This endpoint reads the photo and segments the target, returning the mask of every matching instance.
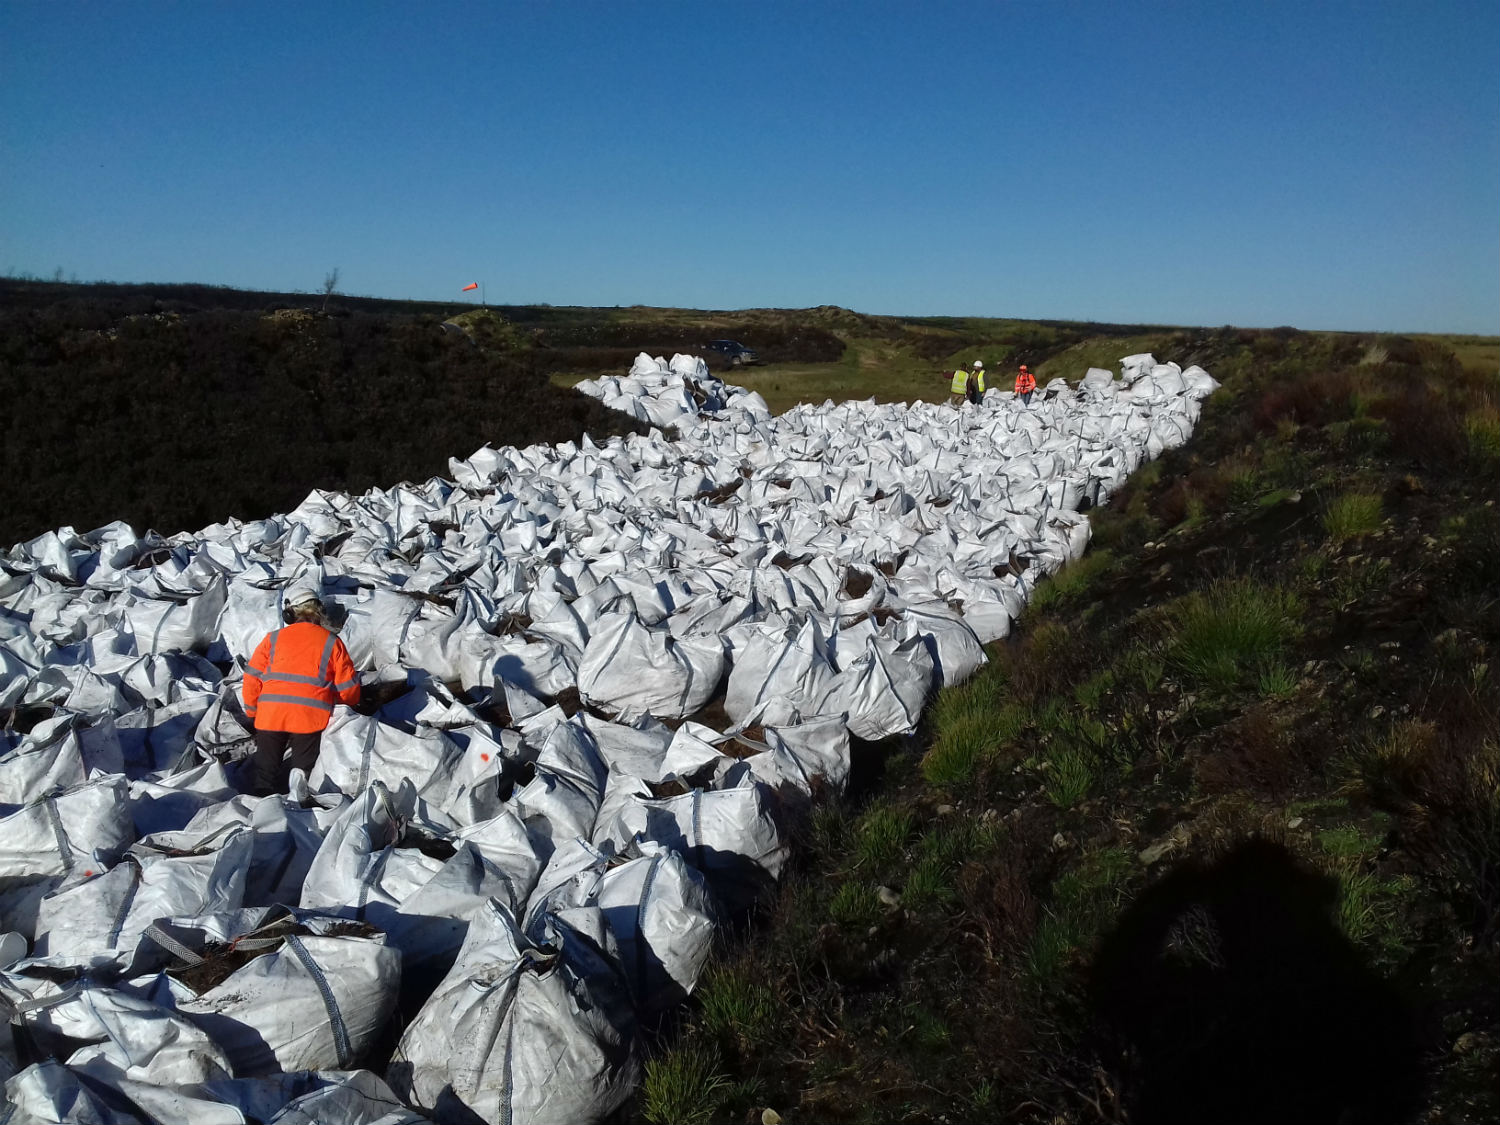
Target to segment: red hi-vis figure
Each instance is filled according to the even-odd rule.
[[[1029,372],[1026,365],[1021,365],[1015,381],[1015,394],[1022,400],[1023,404],[1029,406],[1029,400],[1036,387],[1035,377]]]
[[[356,705],[361,697],[358,676],[345,645],[330,628],[317,593],[304,589],[286,598],[283,617],[286,627],[269,633],[256,648],[243,677],[242,693],[245,712],[255,726],[255,787],[260,795],[286,792],[290,770],[297,767],[310,774],[335,704]]]
[[[471,283],[461,288],[461,292],[471,291],[479,288],[479,283]]]

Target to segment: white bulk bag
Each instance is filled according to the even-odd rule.
[[[599,755],[594,739],[578,721],[558,722],[549,730],[537,759],[533,778],[525,787],[516,791],[511,802],[516,814],[529,828],[537,854],[546,860],[560,843],[578,836],[590,837],[608,779],[608,770]]]
[[[267,1121],[267,1125],[426,1125],[428,1119],[402,1105],[386,1083],[369,1071],[355,1071],[346,1073],[326,1072],[329,1084],[293,1099]]]
[[[356,668],[362,671],[372,671],[386,665],[398,664],[407,633],[421,610],[420,602],[393,589],[378,587],[351,604],[344,598],[329,598],[330,602],[345,610],[347,615],[339,630],[340,638],[344,643]]]
[[[36,956],[88,965],[93,957],[109,958],[129,970],[145,930],[157,921],[181,915],[220,913],[240,909],[252,852],[252,833],[235,827],[220,838],[199,843],[169,832],[132,845],[129,855],[108,872],[60,890],[42,899],[38,908]],[[190,844],[190,850],[173,845]]]
[[[527,933],[536,939],[548,913],[559,913],[572,906],[598,906],[619,948],[618,961],[631,988],[638,1013],[652,1015],[682,1002],[693,990],[710,952],[715,929],[715,908],[704,878],[675,852],[645,841],[636,846],[640,854],[629,858],[609,857],[590,848],[578,855],[583,864],[570,878],[533,899],[527,909]]]
[[[704,874],[717,899],[733,912],[750,905],[778,878],[788,851],[774,814],[775,796],[769,787],[743,775],[732,788],[708,790],[696,789],[672,798],[634,798],[621,805],[608,825],[601,822],[593,837],[596,843],[607,838],[623,849],[636,840],[656,842],[677,852]]]
[[[818,796],[839,797],[846,787],[851,765],[850,730],[843,714],[811,718],[800,724],[763,728],[762,751],[742,760],[756,778],[778,789],[786,797],[786,785],[808,797]],[[739,739],[746,742],[746,735],[740,734]]]
[[[96,725],[97,729],[79,729],[76,718],[50,727],[44,735],[37,729],[12,751],[0,757],[0,805],[25,805],[48,793],[82,784],[94,776],[122,772],[123,766],[118,739],[114,735],[112,719],[106,714]]]
[[[1202,399],[1217,390],[1221,384],[1210,376],[1203,368],[1195,364],[1190,366],[1181,373],[1187,397]]]
[[[408,1103],[442,1121],[504,1121],[524,1125],[599,1121],[614,1111],[632,1092],[639,1076],[640,1050],[628,989],[610,950],[605,925],[598,909],[578,908],[548,919],[543,945],[534,945],[521,934],[510,911],[494,901],[475,916],[456,964],[408,1027],[387,1072],[387,1080]]]
[[[218,573],[200,593],[181,600],[138,598],[124,610],[139,653],[159,653],[173,651],[203,650],[219,638],[219,619],[227,600],[227,588],[224,576]]]
[[[797,722],[801,716],[825,713],[827,697],[836,688],[836,672],[828,658],[824,634],[816,619],[811,616],[800,625],[780,628],[773,625],[752,627],[742,645],[735,645],[724,708],[734,722],[746,722],[752,714],[769,723]]]
[[[351,804],[329,831],[306,877],[301,906],[331,914],[368,919],[385,930],[389,943],[402,952],[406,969],[450,956],[461,946],[469,915],[491,898],[499,898],[519,910],[535,881],[538,864],[528,845],[524,828],[508,813],[488,827],[480,839],[429,840],[428,849],[449,851],[447,859],[425,853],[404,837],[417,799],[409,784],[393,796],[376,780],[365,795]],[[493,847],[497,859],[511,859],[505,870],[484,854],[485,844]]]
[[[239,1076],[324,1068],[348,1069],[357,1065],[375,1042],[394,1008],[400,981],[400,954],[380,936],[292,934],[280,941],[278,948],[254,958],[213,988],[178,1005],[178,1010],[207,1032],[224,1049]],[[240,948],[254,947],[241,938]]]
[[[116,775],[87,782],[55,796],[47,796],[0,820],[0,931],[11,930],[33,937],[39,898],[67,880],[87,878],[114,865],[135,837],[125,777]]]
[[[120,1078],[144,1084],[167,1086],[201,1083],[230,1075],[228,1056],[207,1034],[182,1015],[125,992],[83,981],[26,1012],[23,1018],[30,1028],[84,1044],[67,1058],[68,1068],[105,1081]]]
[[[934,682],[933,660],[921,636],[898,642],[875,632],[867,637],[863,651],[851,661],[846,661],[838,675],[835,688],[828,696],[827,712],[846,712],[850,731],[855,737],[874,740],[914,730]]]
[[[701,709],[717,690],[724,668],[723,646],[717,637],[689,636],[674,638],[667,628],[646,626],[631,612],[606,613],[592,624],[589,639],[578,668],[578,689],[584,700],[626,716],[649,715],[666,718],[682,718]]]
[[[62,1063],[49,1059],[28,1067],[5,1082],[6,1125],[50,1125],[57,1122],[72,1125],[157,1125],[143,1116],[122,1112],[101,1094],[88,1087]]]
[[[937,685],[945,687],[963,683],[989,661],[982,644],[971,625],[945,602],[934,600],[903,605],[895,629],[896,639],[904,641],[916,636],[922,637],[934,664]]]
[[[229,783],[224,768],[216,761],[209,761],[173,774],[133,781],[129,784],[132,818],[139,835],[144,836],[159,832],[170,832],[182,829],[204,808],[231,800],[239,794]]]
[[[374,779],[381,781],[393,791],[409,778],[420,795],[432,804],[443,805],[451,795],[464,751],[441,730],[421,726],[410,733],[348,708],[337,707],[322,737],[318,758],[308,781],[314,793],[340,792],[352,798],[363,793]]]
[[[521,634],[497,639],[491,673],[499,681],[519,688],[534,696],[554,696],[576,684],[577,658],[558,642],[548,639],[530,640]]]

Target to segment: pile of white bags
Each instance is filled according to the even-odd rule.
[[[640,1055],[637,1020],[653,1019],[694,990],[719,919],[748,906],[778,877],[787,855],[787,819],[844,787],[860,742],[911,732],[933,691],[971,676],[1022,610],[1035,583],[1087,548],[1087,507],[1105,502],[1139,464],[1186,439],[1214,382],[1204,371],[1127,356],[1121,377],[1093,368],[1076,388],[1055,379],[1026,406],[1002,390],[961,406],[824,403],[772,417],[758,396],[721,383],[696,358],[639,357],[628,375],[579,387],[671,434],[475,452],[440,479],[352,496],[315,490],[293,513],[163,538],[116,523],[82,535],[66,527],[0,553],[0,1014],[0,1071],[13,1121],[232,1121],[595,1120],[613,1111],[634,1087]],[[240,796],[252,736],[238,697],[245,663],[294,583],[319,587],[363,677],[370,707],[336,709],[315,768],[284,797]]]

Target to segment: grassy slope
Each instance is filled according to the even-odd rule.
[[[665,1029],[634,1115],[647,1121],[753,1120],[768,1106],[788,1120],[1001,1120],[1063,1122],[1174,1120],[1500,1121],[1500,684],[1492,665],[1500,624],[1500,418],[1496,377],[1461,365],[1437,342],[1223,331],[1128,342],[1206,364],[1223,381],[1191,445],[1146,468],[1096,516],[1092,552],[1041,590],[1017,633],[973,682],[941,693],[919,737],[865,750],[861,788],[802,827],[801,863],[764,915],[727,943],[679,1026]],[[1124,339],[1085,343],[1048,359],[1042,374],[1072,374],[1123,355]]]

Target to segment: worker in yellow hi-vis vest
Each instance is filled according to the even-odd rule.
[[[967,397],[970,402],[979,402],[985,391],[983,362],[976,359],[967,373],[962,368],[954,371],[950,385],[951,395],[950,404],[955,404],[962,397]]]

